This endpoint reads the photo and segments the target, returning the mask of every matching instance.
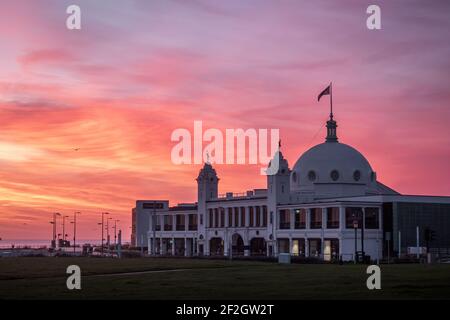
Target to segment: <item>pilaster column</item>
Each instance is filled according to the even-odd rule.
[[[289,210],[290,224],[290,228],[291,230],[294,229],[295,225],[295,214],[294,210],[290,209]]]
[[[260,210],[260,227],[263,227],[264,225],[264,213],[263,206],[259,206]]]

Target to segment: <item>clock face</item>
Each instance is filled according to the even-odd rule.
[[[330,175],[332,180],[335,181],[337,181],[339,178],[339,172],[337,170],[333,170]]]
[[[355,181],[359,181],[361,177],[361,172],[358,170],[356,170],[355,172],[354,170],[353,177]]]
[[[311,181],[315,181],[316,179],[316,175],[315,171],[311,170],[312,171],[309,171],[308,175],[308,179]]]

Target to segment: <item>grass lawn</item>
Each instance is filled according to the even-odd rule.
[[[282,265],[264,262],[157,258],[126,259],[92,258],[25,258],[0,258],[0,299],[250,299],[254,300],[269,299],[450,299],[450,265],[381,265],[381,290],[368,290],[366,286],[366,266],[358,265],[322,265],[304,264]],[[82,274],[81,289],[71,291],[66,288],[66,267],[73,264],[80,266]],[[163,272],[144,272],[143,271],[180,270]],[[141,272],[137,274],[125,274],[129,272]]]

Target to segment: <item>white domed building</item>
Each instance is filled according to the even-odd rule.
[[[307,259],[322,259],[326,261],[349,260],[366,258],[373,260],[385,258],[388,254],[398,256],[428,250],[446,248],[450,251],[450,197],[420,196],[402,195],[377,181],[377,175],[367,159],[356,149],[338,141],[336,122],[330,114],[325,142],[312,147],[300,156],[291,170],[280,149],[271,162],[278,161],[279,166],[276,175],[267,175],[267,189],[255,189],[242,194],[228,193],[222,195],[218,193],[219,178],[212,165],[207,162],[197,176],[198,202],[170,207],[168,201],[150,200],[138,200],[133,211],[133,230],[132,243],[147,248],[149,254],[156,255],[213,256],[262,256],[277,257],[282,253]],[[433,239],[424,239],[423,234],[426,229],[434,231],[437,236]]]

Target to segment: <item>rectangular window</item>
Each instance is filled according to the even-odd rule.
[[[155,220],[155,231],[160,231],[161,229],[161,216],[157,215],[155,217],[156,222]]]
[[[164,218],[164,230],[167,231],[172,231],[172,216],[170,215],[165,215]]]
[[[290,210],[286,209],[283,209],[279,211],[279,229],[290,229]]]
[[[238,227],[239,225],[239,207],[235,207],[234,210],[234,227]]]
[[[241,208],[241,227],[245,227],[246,223],[246,212],[245,207],[241,207],[240,210]]]
[[[313,229],[318,229],[322,228],[322,209],[320,208],[312,208],[310,212],[310,228]]]
[[[197,230],[197,215],[195,214],[189,214],[188,219],[188,230],[195,231],[193,230]]]
[[[306,227],[306,209],[296,209],[294,210],[295,216],[295,229],[305,229]]]
[[[185,229],[185,216],[183,215],[176,215],[176,230],[179,231],[184,231]]]
[[[220,227],[223,227],[221,228],[225,227],[225,210],[224,208],[220,208]]]
[[[327,208],[327,228],[330,229],[335,229],[339,228],[339,208],[337,207],[330,207],[332,208]]]
[[[258,205],[255,209],[256,221],[256,225],[254,226],[259,227],[261,226],[261,213],[260,208]]]
[[[209,209],[209,228],[213,228],[214,226],[213,224],[214,220],[214,216],[213,218],[214,212],[213,214],[213,209]]]
[[[358,207],[346,207],[345,210],[346,224],[346,228],[349,229],[353,229],[356,225],[357,229],[362,227],[362,217],[363,215],[362,208]]]
[[[249,226],[252,227],[254,226],[254,210],[253,210],[254,208],[253,207],[249,207],[250,218],[250,222]]]
[[[214,227],[217,228],[219,227],[219,212],[217,208],[215,208],[214,211],[214,216],[215,220],[214,223]]]
[[[379,208],[373,207],[367,207],[369,208],[365,208],[365,228],[368,229],[378,229],[379,227]]]

